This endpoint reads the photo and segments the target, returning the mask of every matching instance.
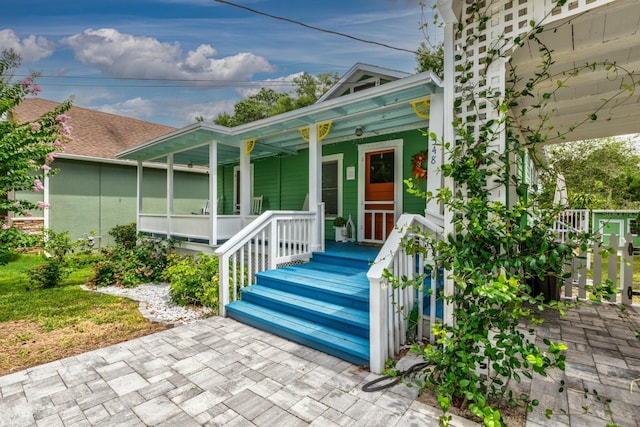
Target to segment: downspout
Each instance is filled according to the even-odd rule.
[[[218,210],[217,189],[217,145],[216,141],[211,141],[209,144],[209,235],[209,245],[213,246],[217,245],[217,214]]]
[[[167,154],[167,180],[166,205],[167,231],[167,239],[171,239],[173,233],[172,220],[174,205],[173,196],[174,198],[174,187],[173,166],[174,168],[173,159],[173,154]]]
[[[143,196],[142,191],[143,169],[143,164],[141,160],[137,161],[136,186],[136,211],[137,233],[141,232],[140,231],[140,217],[143,211],[143,205],[142,200]]]

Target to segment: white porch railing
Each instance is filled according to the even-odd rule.
[[[412,279],[417,275],[425,274],[425,266],[432,261],[421,254],[416,256],[406,254],[401,245],[407,239],[420,239],[419,231],[428,231],[442,237],[444,222],[436,223],[419,215],[403,214],[399,219],[394,228],[367,274],[370,286],[370,370],[375,373],[381,373],[387,358],[395,356],[407,339],[407,330],[409,326],[409,315],[415,304],[418,304],[418,336],[422,336],[423,286],[400,288],[394,288],[385,277],[387,272],[396,278],[406,277]],[[430,291],[431,295],[430,326],[436,323],[437,270],[433,269],[431,275]],[[430,338],[433,343],[432,332]]]
[[[215,252],[219,257],[220,266],[219,271],[219,289],[220,311],[221,316],[226,316],[225,306],[229,303],[238,299],[240,289],[255,282],[255,274],[262,271],[273,269],[282,264],[302,260],[310,259],[314,250],[324,250],[324,204],[320,204],[318,212],[298,211],[267,211],[218,248]],[[319,248],[312,248],[312,241],[317,241]]]
[[[576,209],[574,210],[564,210],[559,213],[554,225],[554,231],[560,241],[566,241],[570,232],[590,232],[590,218],[589,211],[585,209]]]
[[[140,214],[139,219],[139,231],[156,234],[160,234],[172,237],[180,237],[188,239],[196,239],[211,242],[215,239],[211,235],[210,215],[172,215],[168,217],[164,214]],[[238,233],[244,226],[257,218],[257,216],[248,216],[244,217],[237,215],[216,215],[217,227],[218,234],[216,238],[217,241],[225,240],[229,239]]]
[[[609,245],[601,245],[601,239],[596,241],[590,254],[592,260],[589,264],[586,259],[580,258],[574,259],[572,265],[566,267],[574,274],[564,280],[564,298],[577,298],[584,300],[588,298],[589,294],[587,287],[590,281],[588,276],[591,271],[591,283],[599,284],[607,279],[611,280],[614,286],[619,292],[619,298],[617,294],[610,295],[611,302],[626,305],[631,305],[633,296],[633,237],[630,233],[626,235],[622,244],[614,232],[609,236]],[[613,249],[614,253],[606,257],[607,268],[606,275],[603,270],[604,258],[600,253],[601,249]]]

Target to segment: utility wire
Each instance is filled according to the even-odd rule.
[[[419,53],[413,50],[402,48],[371,40],[361,38],[347,34],[310,25],[293,19],[271,14],[225,0],[213,0],[213,1],[225,4],[249,11],[253,13],[265,16],[273,19],[285,21],[291,23],[310,29],[347,38],[361,42],[375,45],[399,51],[404,51],[416,55]]]

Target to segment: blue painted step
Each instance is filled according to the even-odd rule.
[[[306,297],[367,311],[369,306],[369,285],[364,272],[351,276],[347,276],[334,273],[295,266],[281,269],[266,271],[256,274],[257,283],[264,286]]]
[[[227,312],[229,316],[237,320],[255,327],[338,357],[358,365],[369,365],[369,343],[368,339],[363,338],[303,319],[274,310],[244,301],[236,301],[227,305]]]
[[[312,298],[301,296],[260,285],[253,285],[242,290],[241,299],[245,302],[265,307],[327,326],[368,339],[369,335],[369,315],[368,310],[361,310]]]
[[[366,272],[370,267],[375,258],[365,257],[350,257],[343,254],[330,252],[326,252],[322,253],[313,253],[313,261],[336,266],[343,266],[356,268]]]
[[[328,244],[326,253],[314,253],[311,262],[256,274],[256,283],[242,290],[241,299],[225,306],[228,316],[237,320],[359,365],[369,365],[369,284],[366,273],[378,249],[350,244]]]

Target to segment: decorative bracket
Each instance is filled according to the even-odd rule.
[[[426,119],[430,119],[430,97],[429,97],[419,100],[410,101],[411,106],[412,105],[414,112],[418,117]]]
[[[256,140],[256,139],[245,140],[245,150],[246,154],[250,154],[253,150],[255,148]]]
[[[332,124],[332,120],[327,122],[317,124],[317,128],[318,142],[322,141],[330,132]],[[303,140],[309,143],[309,126],[299,128],[299,131]]]

